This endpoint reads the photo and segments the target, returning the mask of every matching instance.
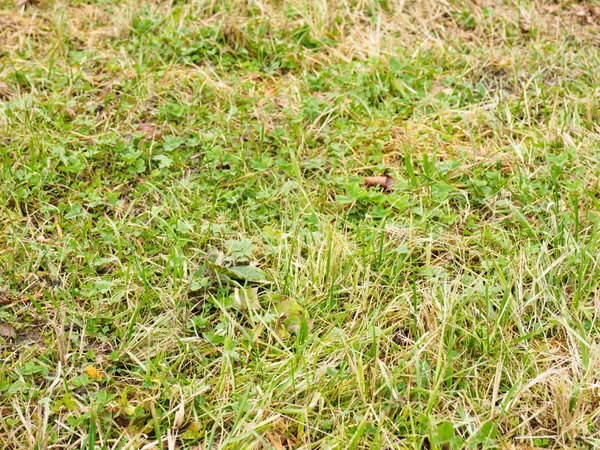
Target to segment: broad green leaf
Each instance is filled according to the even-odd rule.
[[[229,268],[226,274],[231,278],[243,281],[259,283],[272,283],[268,279],[267,274],[262,270],[254,266],[248,266],[236,266]]]
[[[304,310],[295,300],[287,298],[276,304],[275,309],[279,315],[279,319],[276,326],[276,334],[282,338],[292,335],[298,335],[301,331],[305,339],[308,332],[308,322]]]
[[[454,436],[455,432],[454,428],[450,422],[444,422],[437,426],[437,435],[440,443],[449,442]]]
[[[206,258],[206,265],[212,269],[217,274],[221,276],[225,276],[231,279],[243,282],[251,283],[272,284],[266,273],[258,267],[247,265],[241,266],[227,267],[214,262],[210,258]]]
[[[492,439],[496,437],[497,432],[496,425],[492,422],[487,421],[483,424],[478,434],[479,434],[480,438],[485,440],[488,439]]]

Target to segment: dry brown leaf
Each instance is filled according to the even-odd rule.
[[[33,2],[30,1],[32,0],[19,0],[16,2],[16,6],[18,7],[25,6]]]
[[[68,118],[72,120],[76,118],[77,117],[77,113],[75,109],[68,107],[70,108],[66,108],[65,112]]]
[[[16,337],[16,333],[15,331],[9,324],[5,323],[0,323],[0,336],[2,336],[6,338],[12,338]]]
[[[282,443],[280,438],[276,435],[269,432],[266,435],[266,436],[269,442],[275,449],[276,450],[285,450],[285,448]]]
[[[32,344],[43,345],[43,336],[39,329],[29,329],[25,330],[21,330],[18,336],[20,344],[24,345],[25,344]]]
[[[7,305],[13,302],[13,296],[8,294],[9,293],[1,292],[0,293],[0,305]]]
[[[12,97],[13,96],[13,92],[7,83],[3,82],[0,81],[0,99],[8,99]]]
[[[153,139],[158,140],[162,138],[162,134],[158,126],[154,124],[150,123],[141,123],[136,130],[136,131],[144,134],[147,139]]]
[[[560,4],[543,4],[542,7],[546,12],[552,14],[558,12],[562,7],[562,5]]]
[[[588,25],[593,25],[600,21],[600,7],[591,5],[582,6],[575,11],[575,15],[581,19],[585,20]]]
[[[365,177],[364,179],[365,185],[369,187],[372,186],[380,186],[387,191],[391,191],[393,184],[397,181],[393,177],[387,175],[383,176]]]
[[[522,16],[519,22],[519,26],[522,33],[529,33],[531,30],[531,22],[530,18],[526,16]]]

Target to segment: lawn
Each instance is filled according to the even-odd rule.
[[[596,448],[600,443],[600,111],[600,3],[595,1],[463,0],[214,0],[208,1],[0,0],[0,448],[7,449],[388,449]]]

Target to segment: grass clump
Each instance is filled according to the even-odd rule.
[[[0,2],[0,441],[4,448],[226,448],[592,448],[598,443],[598,350],[599,101],[598,6],[595,2],[531,2],[262,1],[98,2]],[[364,186],[364,176],[392,176],[393,190]]]

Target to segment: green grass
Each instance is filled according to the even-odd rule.
[[[5,449],[197,449],[594,448],[599,442],[600,388],[600,183],[600,4],[596,2],[335,0],[142,2],[38,0],[21,5],[0,0],[0,442]],[[390,175],[397,179],[392,192],[364,186],[364,176]]]

